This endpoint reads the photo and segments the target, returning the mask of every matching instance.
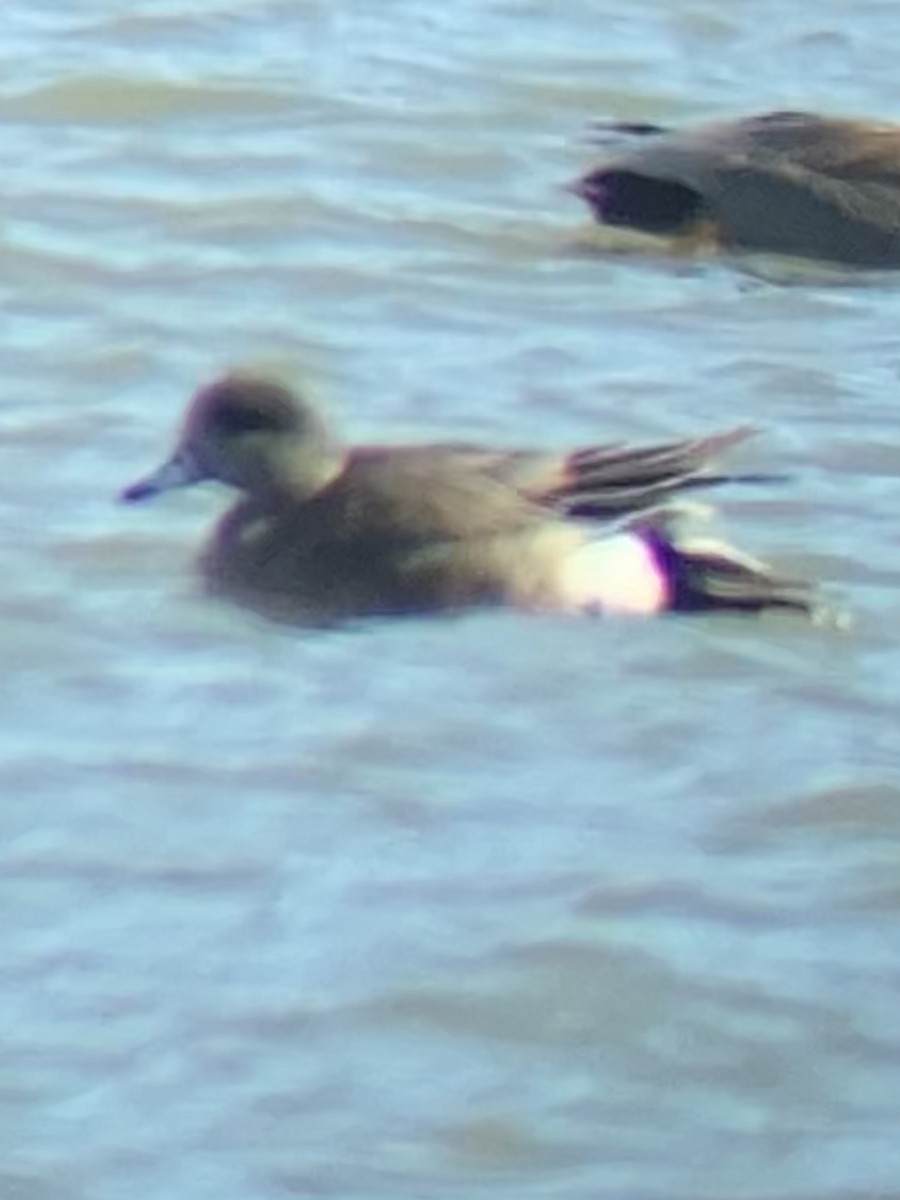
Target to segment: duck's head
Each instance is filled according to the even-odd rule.
[[[213,479],[257,496],[308,498],[327,484],[339,471],[342,457],[317,409],[279,382],[235,372],[199,389],[190,403],[174,453],[158,470],[124,490],[122,500],[131,501],[144,500],[167,490]]]

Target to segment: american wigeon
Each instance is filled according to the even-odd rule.
[[[220,522],[202,559],[203,574],[212,587],[276,616],[313,619],[423,612],[496,602],[549,611],[654,613],[665,610],[759,610],[774,607],[811,611],[812,599],[808,586],[776,578],[765,566],[720,545],[683,542],[656,518],[598,540],[586,519],[616,517],[648,506],[686,489],[763,476],[725,476],[710,468],[709,461],[748,435],[746,430],[637,448],[620,445],[591,447],[564,454],[495,450],[461,443],[343,448],[314,407],[277,382],[234,373],[200,389],[191,401],[174,455],[158,471],[124,491],[123,500],[138,501],[175,487],[214,478],[244,493]]]
[[[900,126],[824,116],[801,112],[778,112],[673,131],[650,125],[606,125],[605,133],[622,135],[601,160],[570,187],[587,202],[598,222],[660,235],[686,247],[703,246],[788,256],[867,268],[900,268]]]

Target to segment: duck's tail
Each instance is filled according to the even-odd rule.
[[[603,145],[643,137],[650,137],[662,135],[671,132],[671,127],[643,121],[621,121],[601,118],[588,120],[582,139],[590,143]]]
[[[569,455],[565,483],[542,498],[571,516],[606,519],[658,505],[676,493],[731,484],[767,484],[785,482],[786,476],[775,473],[719,471],[713,465],[715,461],[754,433],[753,427],[742,426],[704,437],[635,447],[622,445],[590,447]]]
[[[640,536],[652,554],[666,581],[669,611],[687,613],[722,612],[753,614],[775,609],[802,614],[818,623],[844,623],[825,604],[817,587],[809,581],[777,572],[767,564],[715,538],[684,536],[678,531],[685,515],[683,506],[646,514],[628,527]]]

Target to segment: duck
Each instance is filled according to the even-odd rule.
[[[677,129],[645,123],[595,123],[593,137],[608,144],[603,157],[568,187],[587,204],[595,220],[603,225],[621,227],[665,239],[673,250],[720,250],[780,256],[838,266],[877,269],[900,269],[900,125],[799,111],[778,111]]]
[[[246,372],[231,372],[197,389],[188,406],[172,455],[155,471],[124,489],[120,499],[132,504],[174,489],[213,479],[239,492],[236,501],[220,520],[200,557],[200,573],[209,589],[279,619],[315,622],[431,613],[497,605],[542,612],[647,615],[668,612],[759,612],[777,608],[810,613],[814,607],[811,584],[778,576],[767,565],[715,540],[686,538],[675,532],[680,512],[663,503],[678,493],[735,482],[760,483],[771,476],[723,474],[713,462],[751,435],[748,427],[647,445],[603,444],[562,451],[493,448],[466,442],[344,446],[316,404],[281,381]],[[606,536],[597,536],[596,521],[619,521]]]

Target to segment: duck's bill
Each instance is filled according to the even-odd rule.
[[[202,480],[206,476],[196,461],[189,453],[181,452],[166,462],[156,471],[126,488],[122,491],[120,499],[125,502],[136,502],[148,499],[170,490],[191,485]]]

